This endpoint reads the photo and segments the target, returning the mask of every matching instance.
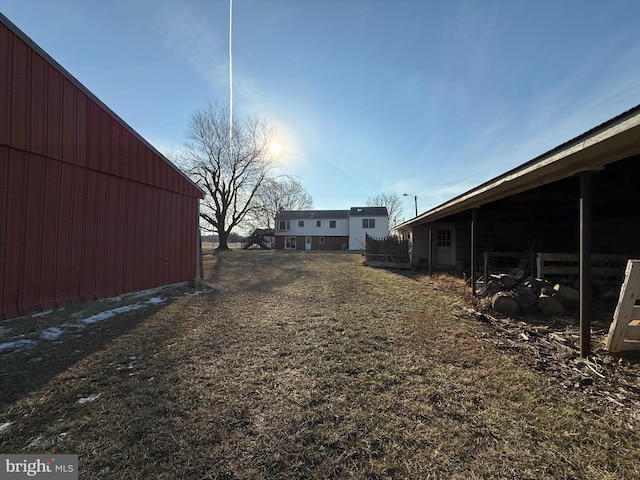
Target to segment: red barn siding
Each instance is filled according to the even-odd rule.
[[[201,191],[111,111],[0,15],[0,320],[43,309],[136,291],[191,279],[196,275],[197,208]]]

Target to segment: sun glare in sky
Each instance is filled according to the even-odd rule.
[[[282,146],[279,142],[275,141],[274,141],[269,144],[269,151],[274,155],[278,155],[282,150]]]

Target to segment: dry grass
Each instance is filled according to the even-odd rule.
[[[0,436],[0,451],[7,453],[32,452],[79,453],[82,478],[339,479],[353,478],[452,479],[603,479],[640,478],[638,422],[628,414],[612,415],[576,392],[567,392],[482,339],[478,332],[485,328],[456,305],[468,302],[468,291],[456,278],[431,278],[364,267],[360,254],[233,251],[205,256],[213,290],[194,296],[182,296],[150,313],[137,312],[111,322],[83,341],[86,349],[45,378],[32,383],[10,398],[0,416],[0,423],[13,422]],[[4,371],[2,379],[15,381],[24,371]],[[100,393],[96,401],[80,404],[77,400]],[[14,370],[21,354],[12,354]]]

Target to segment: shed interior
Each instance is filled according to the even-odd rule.
[[[482,269],[483,251],[528,254],[529,266],[533,271],[536,252],[578,254],[580,242],[580,181],[577,175],[530,189],[480,206],[477,211],[477,269]],[[637,197],[635,182],[640,176],[640,156],[632,156],[609,164],[603,169],[592,173],[592,254],[625,255],[629,258],[640,258],[640,203]],[[435,226],[440,223],[452,223],[456,225],[456,257],[459,265],[464,265],[464,270],[468,271],[471,258],[471,209],[433,222]],[[514,267],[518,262],[518,258],[494,258],[491,266],[499,270]]]
[[[580,180],[575,176],[548,184],[481,206],[478,210],[479,237],[490,238],[494,251],[517,252],[529,251],[536,252],[556,252],[577,253],[579,245]],[[602,170],[592,173],[592,253],[640,254],[640,203],[637,196],[636,180],[640,177],[640,157],[634,156],[610,164]],[[467,216],[470,222],[470,212]]]

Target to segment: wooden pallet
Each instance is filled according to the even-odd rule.
[[[624,282],[622,286],[620,296],[614,315],[613,321],[610,327],[605,349],[612,353],[627,351],[640,350],[640,305],[636,304],[640,297],[640,260],[629,260],[626,269]]]

